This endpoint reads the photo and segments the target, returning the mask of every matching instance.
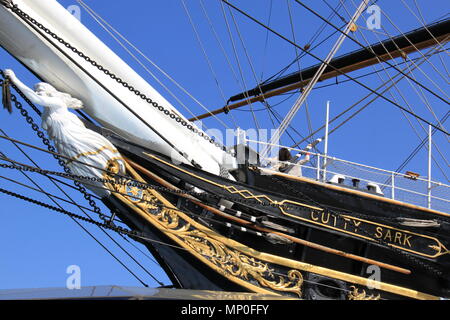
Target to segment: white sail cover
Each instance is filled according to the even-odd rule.
[[[116,132],[130,140],[172,157],[174,161],[186,163],[190,162],[175,151],[171,144],[201,166],[203,170],[216,174],[220,174],[220,165],[225,157],[223,151],[158,110],[98,69],[54,39],[48,36],[50,43],[25,23],[14,12],[0,5],[0,45],[46,82],[51,84],[60,91],[65,92],[83,101],[84,111],[103,126]],[[83,53],[166,109],[171,110],[181,116],[172,105],[81,23],[55,0],[14,0],[15,5]],[[88,72],[138,115],[146,124],[128,110],[115,98],[91,78]],[[85,72],[52,45],[58,46],[86,71]]]

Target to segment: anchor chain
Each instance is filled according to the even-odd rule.
[[[54,158],[58,161],[58,163],[63,169],[67,173],[71,173],[65,162],[57,155],[55,147],[51,145],[50,140],[46,137],[44,132],[40,130],[38,125],[34,121],[32,117],[28,113],[28,111],[23,108],[22,103],[18,101],[16,96],[11,94],[11,100],[19,111],[26,121],[31,126],[32,130],[36,132],[37,136],[42,140],[42,142],[52,154]],[[102,213],[100,208],[97,206],[96,202],[92,199],[92,195],[88,193],[85,187],[81,185],[78,181],[74,180],[74,184],[85,199],[93,209],[94,212],[99,215],[100,219],[106,222],[110,220]],[[10,84],[16,91],[33,109],[40,117],[41,113],[40,110],[12,83]],[[4,73],[0,70],[0,75],[4,78]],[[4,81],[0,79],[0,86]]]
[[[35,19],[30,16],[19,8],[16,3],[12,5],[6,5],[6,7],[10,9],[20,17],[28,21],[60,43],[99,70],[140,98],[182,126],[219,148],[223,151],[233,156],[236,156],[232,150],[228,150],[227,147],[218,142],[216,142],[214,138],[210,137],[205,133],[189,122],[158,103],[125,81],[79,50],[53,32]]]
[[[87,177],[71,174],[70,170],[61,158],[56,149],[51,145],[50,140],[46,138],[45,133],[39,130],[39,126],[35,123],[33,119],[23,107],[21,102],[17,100],[16,96],[11,93],[11,100],[22,115],[30,125],[37,135],[47,147],[49,153],[53,155],[53,156],[64,169],[65,173],[50,171],[37,168],[0,164],[0,167],[35,172],[42,174],[52,174],[57,175],[74,180],[74,184],[81,189],[78,190],[83,193],[83,194],[91,206],[95,206],[95,203],[82,185],[77,180],[84,180],[106,183],[110,180],[92,177]],[[174,190],[164,187],[154,185],[144,184],[140,182],[135,181],[131,182],[126,182],[128,186],[146,189],[150,188],[155,190],[177,194],[186,194],[202,198],[206,196],[219,200],[224,199],[239,203],[246,205],[258,205],[285,208],[289,209],[289,205],[281,205],[273,203],[261,203],[254,200],[246,199],[241,199],[234,197],[229,197],[224,195],[218,196],[211,193],[199,193],[183,190]],[[24,95],[19,88],[12,83],[10,85],[15,89],[15,90],[30,106],[40,117],[41,111]],[[101,214],[99,208],[93,210],[99,214],[102,219],[105,220],[105,215]],[[3,78],[5,73],[0,69],[0,74]],[[122,183],[119,181],[112,181],[115,183]],[[4,82],[0,79],[0,85]],[[41,151],[47,152],[43,148]]]
[[[59,164],[64,168],[65,174],[34,168],[20,167],[13,165],[0,164],[0,167],[28,171],[32,171],[44,174],[55,174],[69,178],[74,179],[74,184],[78,187],[80,192],[82,192],[85,198],[94,209],[94,210],[106,224],[110,224],[110,220],[106,218],[106,216],[102,214],[89,194],[87,194],[86,189],[77,181],[75,179],[85,179],[89,181],[104,182],[112,182],[105,179],[79,176],[71,174],[65,163],[55,152],[55,148],[51,146],[50,142],[28,114],[28,113],[14,95],[11,95],[11,100],[22,115],[41,139],[48,149],[58,161]],[[391,250],[404,256],[429,271],[442,275],[443,272],[415,258],[405,254],[400,250],[392,247],[380,239],[378,243]],[[273,181],[278,183],[299,195],[303,198],[305,195],[299,191],[275,177],[271,177]],[[41,113],[28,98],[12,83],[13,87],[26,102],[39,114]],[[149,188],[149,186],[136,181],[134,182],[126,182],[127,186],[139,187],[144,189]],[[172,192],[174,191],[164,187],[152,186],[151,188],[167,192]],[[243,203],[248,205],[249,200],[239,199],[240,201],[234,198],[228,198],[230,200]],[[332,215],[343,219],[339,213],[331,212]],[[259,203],[259,205],[263,205],[277,206],[273,204]],[[190,193],[180,189],[178,193]],[[319,206],[321,206],[308,197],[306,198]],[[119,181],[114,181],[114,183],[122,183]],[[0,69],[0,73],[3,77],[3,73]],[[219,198],[227,198],[229,197],[216,197]],[[0,84],[3,82],[0,79]],[[360,231],[365,232],[365,230]]]
[[[72,218],[80,220],[89,223],[93,224],[100,227],[114,231],[120,234],[124,234],[133,237],[137,237],[142,238],[146,240],[152,241],[154,239],[148,238],[145,232],[140,232],[136,230],[131,230],[118,226],[113,225],[107,222],[101,222],[79,215],[58,207],[53,206],[49,204],[19,194],[11,191],[0,188],[0,192],[17,198],[26,201],[43,207],[57,212],[62,213]]]

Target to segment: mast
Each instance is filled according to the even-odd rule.
[[[270,143],[265,150],[262,151],[262,159],[266,156],[272,147],[272,144],[276,143],[280,138],[287,128],[294,117],[309,95],[312,89],[319,80],[322,75],[332,59],[340,48],[351,29],[366,7],[369,1],[370,0],[363,0],[360,4],[353,16],[348,23],[344,31],[339,37],[337,41],[329,53],[324,61],[316,72],[311,80],[307,85],[301,95],[283,120],[280,125],[275,132],[271,139]]]
[[[431,191],[432,187],[431,182],[431,173],[432,167],[431,169],[432,155],[432,130],[431,126],[428,126],[428,172],[427,177],[428,175],[427,188],[428,193],[427,200],[427,207],[431,209]]]
[[[326,181],[327,173],[327,167],[329,162],[328,159],[328,149],[329,129],[329,115],[330,105],[330,101],[327,101],[326,108],[326,116],[325,129],[324,148],[324,162],[323,166],[324,170],[323,173],[324,181]]]
[[[441,43],[448,41],[450,26],[450,19],[446,19],[411,31],[369,46],[337,57],[332,59],[319,80],[321,81],[333,78],[339,75],[355,71],[373,65],[377,64],[381,61],[387,61],[437,44],[436,40]],[[267,83],[261,84],[250,90],[235,95],[229,98],[227,106],[198,116],[194,119],[202,119],[231,110],[272,97],[304,87],[309,82],[322,64],[316,64]]]

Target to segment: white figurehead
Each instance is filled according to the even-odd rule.
[[[99,134],[91,130],[86,128],[82,121],[68,109],[78,109],[83,107],[82,101],[79,100],[66,93],[57,91],[54,87],[47,83],[36,83],[34,91],[26,86],[17,78],[12,70],[5,70],[4,74],[34,103],[45,107],[42,116],[42,127],[47,131],[49,138],[54,141],[57,152],[70,159],[62,158],[71,171],[72,174],[89,177],[104,178],[103,174],[109,160],[115,160],[119,163],[120,169],[119,174],[125,174],[125,169],[124,161],[116,148],[105,138]],[[101,197],[110,195],[110,192],[104,188],[102,182],[93,182],[89,181],[84,185]]]

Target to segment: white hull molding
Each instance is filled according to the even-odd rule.
[[[44,81],[49,83],[60,91],[65,92],[83,101],[84,111],[103,126],[114,131],[135,142],[172,157],[176,162],[189,163],[185,158],[175,151],[171,144],[201,166],[203,170],[216,174],[220,174],[220,165],[223,161],[225,152],[167,116],[127,89],[51,37],[45,39],[25,23],[12,11],[0,4],[0,45]],[[70,44],[160,105],[181,115],[171,104],[110,49],[55,0],[14,0],[14,4]],[[117,97],[113,96],[92,79],[92,76]],[[140,116],[141,120],[125,108],[123,103]],[[70,59],[53,47],[58,46]],[[1,66],[7,68],[11,66]]]

